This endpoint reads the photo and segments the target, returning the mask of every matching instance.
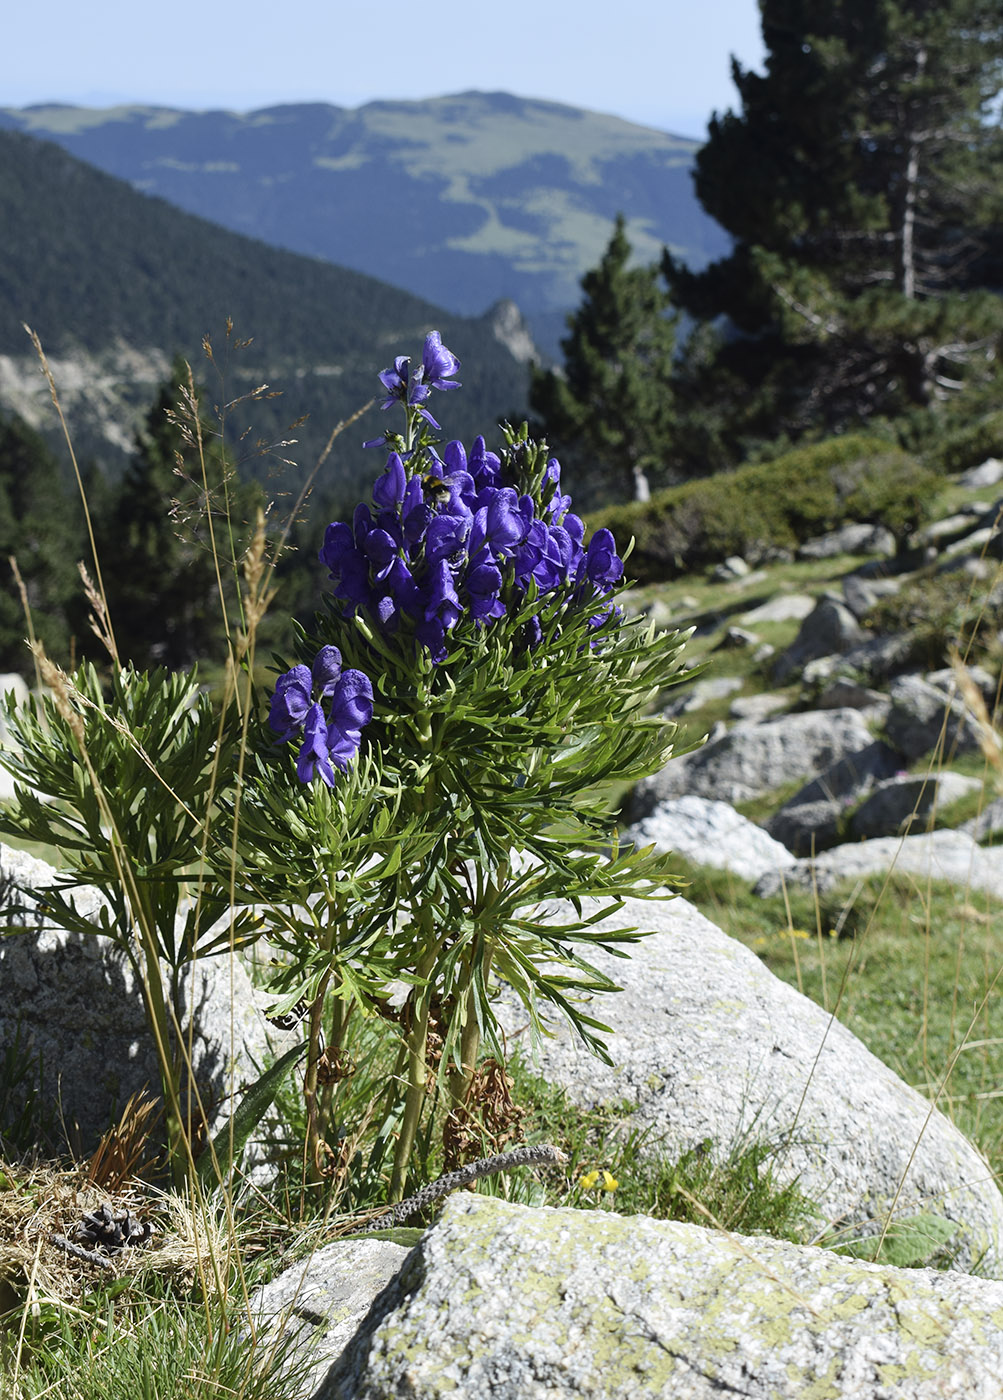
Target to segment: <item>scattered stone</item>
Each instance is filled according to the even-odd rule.
[[[1003,796],[992,802],[980,813],[974,818],[962,824],[959,829],[969,835],[977,842],[983,842],[1003,834]]]
[[[788,702],[785,696],[767,693],[762,693],[757,695],[737,697],[732,703],[729,710],[729,716],[736,720],[745,720],[759,722],[778,712],[787,708]]]
[[[884,875],[892,869],[917,876],[922,880],[939,879],[965,888],[981,890],[1003,900],[1003,865],[998,850],[978,846],[970,834],[962,830],[941,830],[902,837],[882,837],[837,846],[812,859],[800,859],[783,872],[782,882],[825,893],[842,881],[859,879],[873,874]],[[764,898],[778,893],[782,887],[781,876],[770,872],[757,882],[754,892]]]
[[[771,816],[765,824],[766,831],[798,856],[808,855],[831,846],[838,840],[841,819],[846,810],[858,802],[878,783],[900,770],[902,757],[880,741],[871,741],[859,751],[846,755],[809,782]]]
[[[816,599],[807,594],[780,594],[748,612],[741,615],[740,622],[751,626],[767,623],[794,620],[801,621],[813,611],[816,605]]]
[[[662,771],[638,783],[625,804],[625,820],[632,823],[649,815],[664,800],[689,794],[718,799],[734,805],[776,789],[796,779],[806,778],[850,755],[858,754],[874,741],[863,718],[856,710],[830,710],[781,715],[764,723],[738,723],[722,737],[693,752],[671,760]]]
[[[742,688],[745,680],[741,677],[706,677],[697,679],[686,690],[685,694],[680,695],[666,706],[663,713],[670,718],[699,709],[711,701],[722,699]]]
[[[858,572],[845,577],[841,583],[845,602],[858,621],[862,621],[870,611],[882,598],[896,594],[900,591],[902,584],[901,579],[877,577],[866,578]]]
[[[904,834],[914,828],[924,829],[939,811],[983,786],[979,780],[948,771],[943,771],[926,777],[897,776],[881,782],[852,815],[849,824],[849,834],[858,838],[890,836]]]
[[[1003,478],[1003,461],[994,458],[990,458],[981,464],[971,468],[960,474],[957,483],[965,489],[978,490],[998,484]]]
[[[996,678],[982,666],[974,665],[965,668],[968,678],[979,691],[990,713],[998,703],[998,683]],[[959,694],[957,677],[953,669],[949,667],[925,673],[924,680],[952,698]]]
[[[848,522],[838,529],[827,534],[804,542],[796,550],[799,559],[829,559],[845,554],[873,554],[891,557],[896,553],[895,539],[890,531],[881,526],[866,523]]]
[[[739,556],[730,556],[714,568],[711,574],[712,581],[719,582],[724,582],[737,578],[745,578],[751,571],[749,564]]]
[[[814,709],[833,709],[850,708],[866,711],[870,723],[879,718],[883,720],[889,706],[888,700],[884,693],[838,674],[810,703]],[[810,668],[806,668],[805,676],[807,681]],[[810,663],[815,667],[819,663]]]
[[[978,527],[984,508],[981,504],[971,506],[953,515],[929,523],[919,531],[916,538],[922,542],[935,544],[941,551],[970,535]]]
[[[652,814],[621,833],[621,840],[642,847],[653,843],[659,851],[673,851],[693,862],[729,870],[744,880],[755,882],[764,871],[787,867],[795,860],[789,851],[760,827],[742,816],[726,803],[690,795],[666,801],[658,806]]]
[[[959,1275],[867,1264],[826,1250],[681,1223],[571,1209],[529,1208],[493,1198],[451,1197],[438,1224],[423,1236],[312,1400],[446,1400],[716,1400],[725,1395],[757,1400],[805,1400],[809,1396],[867,1400],[1000,1400],[1003,1359],[1003,1284]]]
[[[976,720],[959,697],[949,698],[944,691],[915,675],[906,675],[895,678],[890,687],[891,706],[884,726],[890,743],[911,760],[925,755],[941,744],[947,757],[956,752],[970,752],[978,750],[980,733]]]
[[[736,626],[729,626],[721,640],[713,650],[732,650],[745,649],[758,646],[761,640],[759,636],[747,629]]]
[[[784,684],[788,679],[801,672],[807,663],[821,657],[844,653],[866,640],[867,636],[850,610],[834,595],[824,595],[805,619],[794,642],[780,655],[773,668],[773,678],[779,684]]]

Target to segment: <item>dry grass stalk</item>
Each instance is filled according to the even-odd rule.
[[[979,746],[987,763],[996,774],[997,785],[1003,792],[1003,753],[1000,736],[994,727],[982,694],[956,649],[951,648],[950,657],[951,667],[959,690],[976,723]]]

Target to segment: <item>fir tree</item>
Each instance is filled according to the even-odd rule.
[[[649,479],[663,475],[674,419],[671,380],[677,325],[656,267],[628,267],[631,249],[621,214],[599,265],[582,278],[583,301],[568,321],[569,334],[562,342],[564,372],[533,370],[530,393],[531,406],[542,422],[551,444],[568,466],[578,495],[600,499],[646,499]]]
[[[137,437],[136,450],[114,494],[113,503],[99,531],[98,546],[119,654],[143,669],[158,666],[184,670],[201,658],[223,658],[226,632],[219,580],[223,581],[226,605],[233,603],[233,548],[219,499],[207,499],[202,483],[201,455],[205,457],[210,492],[225,479],[230,482],[232,509],[240,512],[232,470],[209,425],[204,426],[202,454],[191,428],[195,407],[187,397],[187,366],[177,361],[170,379],[163,385]],[[220,558],[219,575],[205,528],[208,509],[219,512],[215,545]]]
[[[702,319],[728,318],[715,355],[729,399],[715,394],[715,375],[705,379],[702,392],[730,417],[735,438],[827,427],[926,407],[985,371],[995,361],[1000,305],[979,280],[980,259],[1000,208],[1001,137],[989,112],[1002,83],[1003,11],[987,0],[760,0],[767,61],[762,76],[732,65],[742,110],[714,118],[696,166],[696,189],[704,206],[736,239],[733,254],[699,273],[690,273],[667,254],[662,264],[675,298],[684,308]],[[732,409],[735,382],[745,387],[736,414]]]
[[[82,553],[82,536],[74,522],[74,512],[57,463],[41,437],[21,419],[0,417],[0,564],[6,584],[0,592],[0,669],[31,675],[33,664],[25,642],[28,626],[9,559],[14,558],[25,587],[34,630],[51,656],[64,664],[68,661],[71,633],[69,617],[81,586],[76,564]]]

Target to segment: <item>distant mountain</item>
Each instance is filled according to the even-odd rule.
[[[278,106],[244,114],[136,107],[101,110],[56,105],[0,110],[0,124],[58,142],[69,151],[143,190],[243,234],[382,278],[462,315],[477,315],[502,298],[516,301],[544,346],[554,351],[566,311],[579,303],[579,278],[600,259],[617,212],[624,212],[638,257],[651,262],[665,244],[695,267],[728,250],[726,234],[701,211],[689,176],[699,143],[582,109],[498,93],[468,92],[419,102],[374,102],[354,110],[319,104]]]
[[[463,392],[450,396],[444,425],[454,437],[490,430],[498,418],[525,412],[530,341],[514,307],[503,305],[479,320],[461,318],[369,277],[241,237],[137,191],[48,143],[9,130],[0,132],[0,412],[13,410],[50,435],[56,427],[52,404],[22,323],[37,331],[52,362],[80,456],[93,457],[114,472],[132,445],[132,427],[151,402],[176,353],[183,353],[215,398],[233,399],[265,382],[283,395],[249,409],[239,406],[229,418],[235,432],[247,420],[254,430],[243,446],[260,436],[298,439],[281,454],[311,468],[334,425],[380,391],[376,375],[398,353],[420,354],[424,333],[435,327],[462,361]],[[375,453],[362,454],[361,439],[377,435],[390,421],[374,409],[338,443],[328,469],[327,492],[373,471]],[[202,354],[202,337],[208,333],[219,366],[230,362],[222,387]],[[226,318],[232,318],[236,337],[253,337],[252,345],[227,356]],[[305,413],[310,417],[290,433],[287,425]]]

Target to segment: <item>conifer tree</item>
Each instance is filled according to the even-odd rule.
[[[27,623],[9,560],[13,556],[25,586],[34,630],[51,656],[65,664],[68,659],[73,604],[81,589],[76,562],[82,555],[82,537],[76,525],[73,504],[65,488],[57,462],[41,437],[19,417],[0,417],[0,569],[5,579],[0,594],[0,670],[32,674],[33,663],[26,645]]]
[[[1003,9],[989,0],[759,0],[767,58],[763,75],[732,66],[742,110],[715,117],[696,163],[696,189],[703,205],[736,239],[732,255],[695,274],[667,254],[662,265],[676,301],[697,318],[728,318],[715,357],[733,404],[735,381],[745,387],[735,422],[737,435],[793,433],[926,407],[994,364],[1001,304],[980,281],[980,258],[1002,206],[1003,142],[990,110],[1002,84]],[[709,375],[702,391],[714,398],[715,375]]]
[[[119,654],[143,669],[158,666],[184,670],[201,658],[223,656],[226,630],[213,554],[204,532],[206,501],[201,486],[201,461],[189,428],[193,406],[186,401],[187,367],[179,360],[146,417],[133,456],[115,492],[113,503],[100,529],[98,544]],[[231,471],[221,448],[207,425],[202,439],[210,485]],[[217,545],[221,576],[227,586],[228,602],[232,597],[232,569],[226,565],[231,543],[221,520]]]
[[[530,390],[530,405],[542,422],[551,445],[569,469],[577,494],[597,500],[647,498],[649,479],[663,475],[674,419],[671,381],[677,323],[656,267],[628,267],[631,251],[622,214],[599,264],[582,279],[583,301],[568,321],[569,334],[561,343],[564,354],[563,372],[534,370]]]

